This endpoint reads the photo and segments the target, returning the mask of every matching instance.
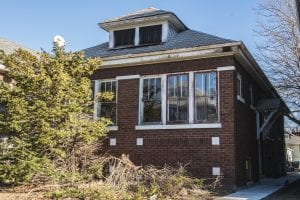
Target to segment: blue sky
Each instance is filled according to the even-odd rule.
[[[28,0],[24,1],[20,0],[1,0],[0,15],[0,36],[14,41],[36,50],[44,49],[49,52],[52,47],[52,40],[55,34],[59,34],[63,36],[67,42],[66,50],[76,51],[105,42],[108,38],[108,34],[103,30],[99,28],[97,24],[105,19],[123,15],[141,9],[152,6],[158,8],[172,11],[191,29],[196,30],[235,40],[242,40],[250,50],[251,52],[255,52],[255,41],[257,40],[253,31],[256,26],[257,15],[254,10],[258,5],[260,0],[243,1],[239,0],[139,0],[111,0],[107,1],[103,0]]]

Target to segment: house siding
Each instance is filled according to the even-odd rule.
[[[235,116],[235,149],[236,183],[238,187],[245,185],[250,181],[254,181],[255,182],[259,180],[259,157],[257,136],[256,123],[256,115],[255,110],[251,108],[250,85],[253,89],[254,108],[257,104],[258,100],[266,98],[272,98],[272,97],[269,91],[264,91],[258,86],[253,78],[247,73],[239,62],[235,61],[236,73],[240,74],[242,78],[243,92],[244,103],[237,99],[237,92],[235,87],[235,110],[234,108]],[[275,122],[270,131],[273,142],[268,139],[264,140],[261,137],[262,164],[262,173],[269,177],[277,177],[285,174],[284,166],[285,162],[283,153],[285,148],[284,145],[284,135],[283,116],[281,115]],[[252,180],[248,180],[246,176],[246,160],[251,159],[251,166]]]
[[[236,73],[240,74],[242,78],[242,91],[243,97],[245,101],[244,103],[237,99],[237,92],[235,87],[234,101],[235,103],[235,110],[234,108],[235,116],[235,148],[236,152],[235,156],[236,176],[236,183],[238,187],[246,184],[251,181],[255,182],[259,180],[259,170],[258,147],[256,125],[256,114],[254,110],[250,106],[250,84],[253,89],[254,105],[252,106],[256,106],[256,103],[259,98],[260,89],[255,82],[242,67],[236,60],[235,64],[236,68]],[[246,160],[251,160],[251,168],[252,180],[247,180],[246,172]],[[235,78],[235,83],[238,81]]]

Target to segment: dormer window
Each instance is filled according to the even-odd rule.
[[[141,27],[139,29],[139,34],[140,40],[139,44],[141,45],[148,44],[152,44],[161,43],[162,39],[162,25],[153,25],[155,26],[151,26]]]
[[[134,45],[135,35],[135,30],[133,27],[132,29],[128,29],[122,30],[114,31],[114,41],[115,47],[128,46],[132,46]]]

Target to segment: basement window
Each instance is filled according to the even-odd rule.
[[[148,44],[152,44],[161,43],[162,39],[162,25],[156,25],[152,26],[140,27],[139,30],[140,41],[140,45]]]
[[[114,31],[114,46],[117,47],[121,47],[132,46],[134,45],[135,33],[135,29],[133,28],[134,29],[129,29]]]

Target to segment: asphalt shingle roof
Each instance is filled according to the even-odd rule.
[[[163,43],[155,45],[143,46],[138,46],[126,48],[116,49],[108,49],[108,42],[103,43],[99,45],[85,49],[83,51],[86,57],[107,57],[124,55],[131,54],[147,53],[151,52],[171,50],[175,49],[186,48],[205,46],[210,45],[230,43],[235,41],[228,39],[226,39],[205,33],[192,30],[186,30],[178,33],[167,41]]]
[[[139,18],[149,17],[152,16],[166,14],[173,14],[173,15],[175,14],[169,11],[162,10],[151,7],[149,8],[148,8],[138,11],[134,13],[128,14],[124,16],[117,17],[112,19],[105,20],[103,23],[109,22],[120,21],[129,20]]]
[[[0,37],[0,50],[3,50],[6,54],[10,54],[14,52],[15,51],[20,48],[28,51],[34,54],[36,53],[35,51],[25,47],[12,41]]]

